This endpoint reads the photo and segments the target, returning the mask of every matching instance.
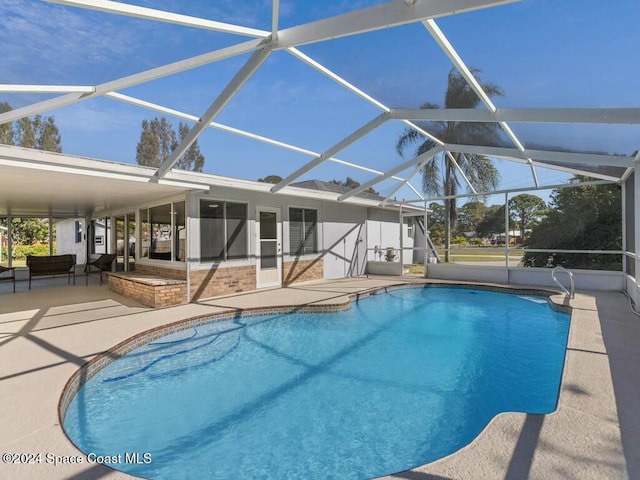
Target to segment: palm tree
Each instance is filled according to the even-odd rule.
[[[443,142],[453,144],[504,145],[497,123],[477,123],[448,121],[446,122],[430,122],[419,125]],[[428,194],[443,196],[457,195],[461,185],[456,166],[447,155],[438,155],[426,163],[422,169],[422,179],[423,191]],[[499,182],[499,173],[489,158],[479,155],[453,153],[453,157],[474,187],[480,191],[488,191],[496,188]],[[445,96],[445,108],[476,108],[481,100],[456,69],[449,71],[447,90]],[[436,143],[411,128],[406,128],[396,142],[396,149],[403,158],[406,147],[416,144],[415,157],[435,147]],[[457,217],[456,198],[444,200],[445,210],[445,261],[449,262],[449,255],[451,232],[455,227]],[[479,83],[489,96],[502,95],[502,90],[496,85],[488,83]],[[437,104],[425,103],[420,108],[428,109],[439,108]],[[472,74],[477,77],[479,69],[471,69]]]

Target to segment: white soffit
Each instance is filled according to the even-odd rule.
[[[0,215],[31,216],[80,217],[97,213],[120,211],[184,194],[190,191],[204,192],[222,187],[269,193],[272,184],[202,173],[174,170],[158,181],[153,181],[154,168],[123,164],[11,146],[0,145]],[[339,194],[288,186],[279,193],[284,194],[329,201],[337,201]],[[380,201],[354,197],[350,203],[376,207]]]

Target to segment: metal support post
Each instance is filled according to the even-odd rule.
[[[506,284],[509,284],[509,219],[508,196],[508,192],[505,192],[505,202],[504,206],[505,210],[505,274]]]

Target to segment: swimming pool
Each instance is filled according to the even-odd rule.
[[[206,324],[157,339],[103,368],[79,390],[67,409],[63,428],[82,451],[100,456],[112,467],[150,479],[198,478],[368,478],[405,470],[450,454],[470,442],[499,412],[549,413],[556,407],[569,325],[569,315],[552,310],[544,298],[470,289],[430,287],[394,290],[355,302],[349,311],[329,314],[288,314],[248,317]]]

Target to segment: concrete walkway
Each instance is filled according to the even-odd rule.
[[[96,285],[85,286],[49,285],[15,293],[0,293],[0,453],[41,454],[41,462],[28,464],[0,463],[0,479],[115,479],[131,477],[102,466],[88,463],[87,458],[73,446],[64,434],[58,420],[58,402],[65,384],[71,375],[89,359],[137,333],[181,319],[225,311],[264,306],[302,305],[347,302],[348,295],[405,281],[420,283],[423,279],[378,277],[346,279],[301,284],[288,288],[264,290],[218,298],[192,304],[158,310],[146,308]],[[417,469],[388,477],[414,479],[520,479],[525,478],[640,479],[640,377],[637,372],[640,361],[640,319],[631,313],[625,297],[617,293],[585,293],[576,295],[559,407],[552,415],[502,414],[496,418],[472,444],[449,457]],[[53,465],[54,457],[76,458],[83,463]]]

